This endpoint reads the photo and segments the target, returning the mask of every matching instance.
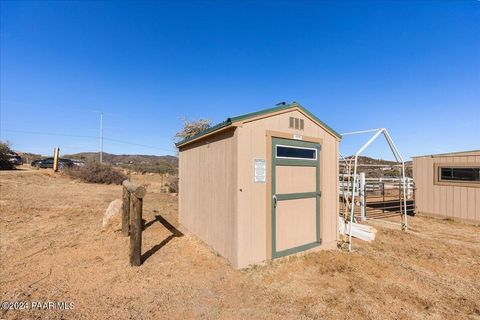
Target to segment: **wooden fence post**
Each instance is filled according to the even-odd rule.
[[[56,147],[54,149],[54,159],[53,168],[54,172],[57,172],[58,170],[59,154],[59,149],[60,148]]]
[[[122,205],[122,233],[125,237],[129,235],[130,213],[130,193],[124,185],[123,187],[123,193],[122,200],[123,198]]]
[[[132,196],[130,200],[131,200],[131,206],[130,208],[131,216],[130,245],[130,266],[141,266],[141,254],[142,232],[142,211],[143,199]]]
[[[145,187],[138,185],[127,180],[122,183],[125,192],[128,194],[129,203],[130,229],[129,227],[130,239],[130,246],[129,250],[130,264],[132,266],[140,266],[142,261],[141,260],[142,227],[142,221],[143,199],[146,193]],[[126,201],[126,197],[124,192],[124,204]],[[122,226],[122,233],[123,231],[123,224]]]

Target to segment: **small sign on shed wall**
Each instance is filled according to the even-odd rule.
[[[265,183],[266,181],[266,160],[264,159],[254,159],[254,182],[257,183]]]

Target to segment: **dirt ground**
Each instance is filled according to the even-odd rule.
[[[45,170],[19,170],[0,173],[1,233],[1,301],[74,302],[71,310],[1,310],[1,319],[167,319],[274,319],[480,319],[480,226],[423,217],[410,218],[410,229],[408,233],[375,223],[377,238],[371,244],[355,240],[353,254],[340,251],[323,251],[285,258],[243,270],[234,270],[206,245],[192,236],[177,234],[177,197],[160,193],[159,176],[133,176],[133,180],[148,184],[148,194],[144,202],[145,230],[143,234],[143,253],[145,261],[141,267],[130,267],[128,261],[128,238],[122,237],[120,232],[101,231],[102,217],[110,201],[121,197],[121,187],[81,183]]]

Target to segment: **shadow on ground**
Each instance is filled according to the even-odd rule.
[[[142,255],[142,263],[146,261],[150,257],[166,245],[173,239],[178,237],[182,237],[184,234],[176,228],[164,218],[160,215],[155,215],[155,219],[150,221],[143,224],[143,231],[144,231],[158,221],[160,223],[172,233],[170,235],[159,243],[151,248]]]

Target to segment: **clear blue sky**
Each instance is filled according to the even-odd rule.
[[[480,1],[371,1],[347,1],[325,2],[303,1],[199,1],[180,5],[173,1],[157,2],[79,2],[56,1],[51,2],[1,1],[1,139],[10,141],[16,150],[49,154],[57,144],[63,153],[98,150],[99,111],[105,112],[105,137],[155,147],[151,148],[105,141],[105,151],[115,153],[174,154],[172,136],[181,126],[181,116],[191,119],[206,117],[218,122],[228,117],[270,107],[281,101],[298,101],[339,132],[387,127],[404,156],[480,148]],[[349,154],[367,139],[369,135],[355,139],[347,138],[342,144],[342,152]],[[390,158],[379,141],[368,153],[373,156]],[[22,131],[65,134],[85,137],[72,137],[25,133]]]

